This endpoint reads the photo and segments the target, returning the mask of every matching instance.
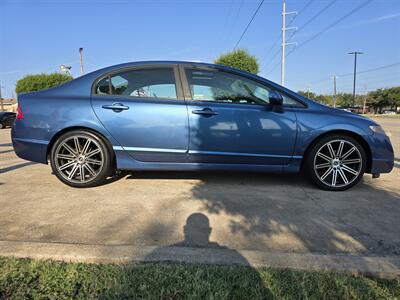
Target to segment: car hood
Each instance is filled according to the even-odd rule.
[[[361,120],[365,121],[371,124],[372,125],[378,125],[376,122],[369,118],[365,116],[357,114],[339,109],[330,107],[326,107],[334,114],[339,115],[347,118]]]

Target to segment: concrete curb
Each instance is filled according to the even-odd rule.
[[[307,253],[303,254],[295,253],[281,253],[246,250],[234,250],[226,248],[214,248],[163,247],[124,245],[98,245],[76,244],[29,242],[7,241],[0,241],[0,256],[39,259],[49,259],[73,262],[96,263],[161,262],[172,262],[229,265],[262,266],[276,268],[286,268],[302,270],[315,270],[344,271],[357,273],[370,274],[386,277],[400,276],[400,257],[394,256],[377,257],[373,256],[343,255],[328,255]]]

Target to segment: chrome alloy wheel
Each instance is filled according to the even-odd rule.
[[[66,139],[59,144],[55,151],[55,165],[59,173],[67,180],[74,183],[86,183],[91,181],[96,178],[101,171],[104,165],[104,154],[100,145],[96,140],[87,136],[79,135],[75,135]]]
[[[352,183],[359,175],[361,171],[363,162],[361,154],[357,147],[349,141],[339,139],[330,141],[321,146],[314,158],[314,171],[320,181],[330,187],[344,187]]]

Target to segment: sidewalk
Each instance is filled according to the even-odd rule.
[[[372,274],[384,277],[400,276],[400,257],[390,256],[379,257],[375,256],[343,255],[306,254],[292,253],[277,253],[248,250],[234,250],[226,248],[201,248],[168,246],[164,247],[153,247],[149,246],[139,247],[132,245],[111,246],[107,245],[68,244],[54,243],[25,242],[0,241],[0,256],[39,259],[51,259],[72,262],[95,263],[120,263],[165,261],[172,262],[229,265],[239,265],[260,266],[276,268],[286,268],[313,271],[327,270],[332,271],[345,271],[355,273]]]

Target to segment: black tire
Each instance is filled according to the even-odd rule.
[[[0,122],[0,129],[3,129],[7,127]]]
[[[110,148],[105,140],[92,132],[84,130],[72,130],[60,136],[53,145],[50,154],[50,161],[53,172],[62,182],[70,186],[80,188],[93,187],[103,184],[107,178],[113,172],[113,157]],[[68,145],[73,150],[80,147],[79,151],[73,152],[67,150]],[[87,141],[90,141],[85,153],[83,152]],[[74,148],[75,142],[77,138],[79,146]],[[91,153],[96,153],[91,156],[85,157]],[[96,162],[95,164],[89,163],[89,161]],[[63,167],[71,163],[71,166]],[[69,179],[71,172],[73,176]],[[59,158],[64,156],[69,158]],[[101,166],[97,162],[102,162]],[[97,154],[95,150],[99,149]],[[79,179],[76,178],[79,174]]]
[[[306,156],[305,167],[305,171],[313,183],[324,190],[335,191],[341,191],[346,190],[357,184],[363,176],[366,169],[367,159],[365,150],[357,140],[349,136],[333,134],[322,137],[312,144]],[[345,156],[349,151],[353,149],[352,146],[356,147],[347,158]],[[325,156],[334,157],[330,162]],[[339,148],[343,141],[342,152]],[[337,157],[340,152],[341,158]],[[331,148],[334,151],[332,156]],[[346,184],[345,177],[348,181]],[[332,145],[329,148],[328,144]],[[358,159],[361,162],[357,163]]]

